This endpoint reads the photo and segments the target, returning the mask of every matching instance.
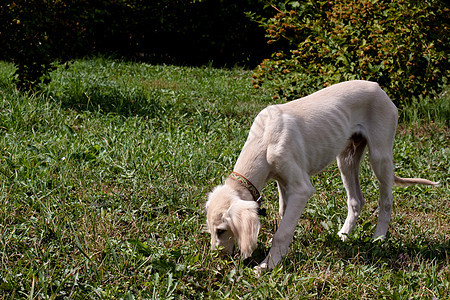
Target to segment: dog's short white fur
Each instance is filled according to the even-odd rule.
[[[273,179],[277,181],[279,193],[279,213],[282,219],[272,241],[272,246],[268,255],[260,265],[256,267],[257,272],[273,269],[287,252],[303,209],[315,190],[310,181],[310,176],[322,170],[336,158],[348,199],[348,214],[344,224],[338,234],[345,241],[354,227],[365,201],[359,183],[359,165],[367,145],[371,166],[379,182],[379,215],[374,237],[385,237],[391,216],[393,196],[391,191],[393,183],[400,185],[419,184],[438,185],[438,183],[418,178],[400,178],[394,175],[393,158],[392,151],[398,116],[397,108],[377,83],[357,80],[336,84],[300,99],[284,104],[270,106],[261,111],[254,121],[247,140],[233,170],[247,178],[260,191],[268,180]],[[232,254],[236,240],[243,258],[250,257],[257,245],[257,238],[260,227],[258,212],[258,205],[247,188],[235,180],[228,178],[223,185],[216,187],[209,195],[206,205],[208,230],[211,235],[211,246],[213,250],[221,245],[226,253]]]

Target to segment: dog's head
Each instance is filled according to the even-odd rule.
[[[207,225],[208,231],[211,235],[211,249],[214,250],[219,247],[223,247],[223,251],[228,254],[233,254],[236,241],[240,249],[241,254],[244,259],[250,256],[257,246],[257,238],[260,227],[260,223],[258,215],[258,204],[254,201],[248,201],[240,199],[237,192],[227,185],[216,187],[209,195],[206,205],[207,217]]]

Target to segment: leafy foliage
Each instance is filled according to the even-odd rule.
[[[443,2],[434,0],[422,1],[407,0],[397,1],[388,0],[332,1],[308,1],[292,1],[270,19],[254,17],[265,29],[269,44],[273,44],[278,50],[273,54],[271,59],[264,60],[257,68],[254,74],[255,88],[266,82],[275,87],[279,97],[292,98],[308,94],[320,87],[327,86],[344,80],[361,79],[376,81],[384,88],[397,103],[404,102],[414,96],[438,92],[448,76],[448,43],[449,10]]]

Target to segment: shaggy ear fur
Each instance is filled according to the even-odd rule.
[[[212,199],[212,197],[213,199],[223,187],[223,185],[218,185],[209,193],[208,194],[208,199],[205,204],[204,206],[207,211],[209,206],[209,205]]]
[[[257,239],[260,227],[260,223],[257,211],[258,209],[258,204],[253,201],[238,200],[233,202],[227,213],[226,219],[238,243],[241,252],[241,256],[245,259],[251,256],[252,252],[257,248]]]
[[[216,197],[218,193],[223,187],[222,185],[218,185],[220,186],[216,186],[207,196],[207,200],[204,204],[204,208],[208,215],[208,211],[214,198]],[[207,231],[210,232],[210,230],[207,226]],[[207,217],[208,219],[208,216]]]

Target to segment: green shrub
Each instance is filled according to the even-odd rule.
[[[263,82],[270,83],[277,91],[276,97],[293,98],[308,94],[322,87],[346,80],[359,79],[377,81],[398,104],[407,101],[413,96],[439,92],[443,82],[448,75],[448,39],[447,35],[449,11],[443,2],[431,0],[423,1],[362,0],[358,1],[349,0],[315,1],[309,0],[304,2],[292,1],[270,19],[253,16],[265,29],[269,44],[274,44],[277,50],[271,58],[263,61],[256,69],[254,75],[254,86],[259,87]]]

